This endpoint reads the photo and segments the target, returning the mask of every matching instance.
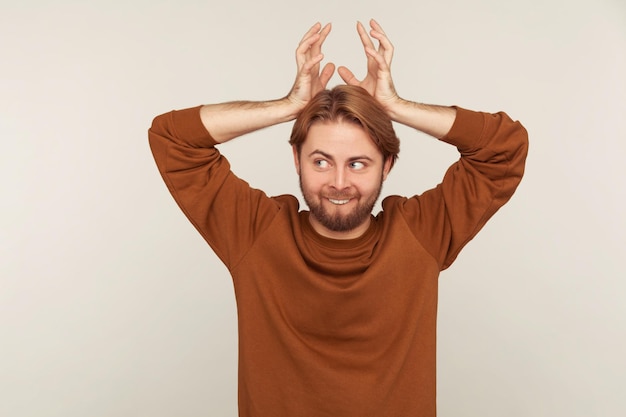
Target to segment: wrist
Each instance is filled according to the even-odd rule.
[[[290,121],[296,119],[301,110],[306,106],[307,102],[299,99],[290,94],[283,98],[276,101],[278,106],[281,108],[283,113],[284,113],[285,119],[284,121]]]
[[[415,104],[396,95],[396,96],[390,99],[381,102],[387,113],[392,120],[399,123],[406,124],[407,115],[410,111],[411,106]]]

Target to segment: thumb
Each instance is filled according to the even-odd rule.
[[[319,77],[322,88],[326,88],[326,86],[328,82],[334,73],[335,69],[335,65],[331,63],[327,63],[322,70]]]
[[[344,66],[340,66],[337,70],[340,76],[346,84],[351,85],[359,85],[360,83],[358,79],[356,79],[355,75],[348,68]]]

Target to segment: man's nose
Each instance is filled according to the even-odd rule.
[[[349,185],[349,176],[345,169],[343,168],[337,168],[334,173],[334,181],[333,186],[338,190],[342,190],[348,187]]]

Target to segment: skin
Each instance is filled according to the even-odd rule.
[[[380,194],[382,186],[391,168],[391,159],[383,160],[383,156],[363,128],[353,123],[340,121],[338,122],[318,122],[312,125],[300,152],[293,148],[295,166],[300,178],[300,183],[304,198],[310,209],[309,220],[314,230],[323,236],[336,239],[349,239],[358,237],[366,231],[371,222],[371,211]]]

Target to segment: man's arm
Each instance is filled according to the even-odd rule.
[[[238,102],[208,105],[169,112],[156,117],[149,131],[149,140],[152,152],[159,170],[169,190],[181,209],[228,268],[236,264],[272,220],[279,209],[276,201],[268,198],[262,191],[254,189],[231,172],[229,164],[214,145],[253,131],[294,118],[298,111],[320,89],[324,88],[334,71],[334,65],[328,64],[320,71],[319,64],[322,59],[321,46],[330,30],[330,25],[323,27],[317,23],[305,34],[296,51],[298,74],[290,93],[283,99],[265,102]]]
[[[415,103],[400,98],[395,89],[390,70],[393,53],[393,46],[378,23],[372,19],[370,35],[379,42],[377,49],[362,24],[358,23],[357,29],[367,56],[367,75],[359,81],[350,70],[344,67],[338,67],[339,74],[346,83],[363,87],[383,105],[392,120],[416,129],[457,147],[461,155],[460,159],[448,169],[441,184],[421,195],[403,199],[398,197],[382,203],[385,210],[394,205],[412,228],[416,237],[438,262],[442,270],[449,266],[466,243],[470,241],[485,223],[513,194],[523,175],[528,146],[528,134],[521,124],[512,120],[504,113],[491,114],[470,111],[465,109]]]
[[[388,113],[393,120],[428,134],[438,139],[440,139],[447,135],[454,123],[457,111],[454,107],[450,107],[424,104],[412,102],[399,98],[396,101],[388,106]]]
[[[331,29],[330,23],[322,27],[320,23],[315,23],[303,37],[296,50],[297,75],[293,86],[288,95],[282,99],[259,102],[243,101],[206,105],[201,108],[200,114],[202,122],[216,142],[221,143],[254,131],[277,124],[293,120],[301,109],[320,91],[324,89],[334,72],[334,64],[328,63],[320,70],[320,63],[324,56],[321,52],[321,48]]]
[[[237,101],[225,103],[204,105],[200,110],[201,120],[207,131],[209,131],[217,143],[222,143],[248,133],[281,123],[293,120],[299,111],[299,106],[286,97],[281,99],[268,101]]]

